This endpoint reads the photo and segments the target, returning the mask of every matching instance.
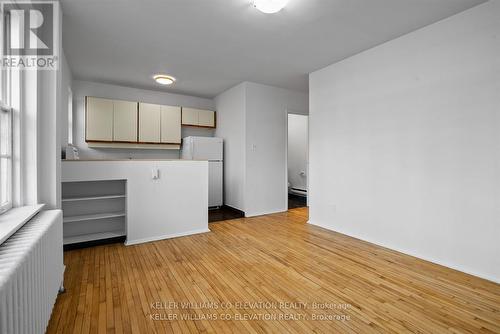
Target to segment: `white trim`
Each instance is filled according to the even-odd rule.
[[[0,204],[0,215],[1,215],[9,211],[13,207],[11,199],[10,201],[6,201],[4,204]]]
[[[11,148],[12,160],[12,203],[14,207],[18,207],[26,205],[22,200],[21,187],[22,181],[21,168],[23,161],[21,157],[21,143],[22,145],[21,124],[22,115],[21,108],[21,100],[23,96],[22,86],[23,78],[23,72],[19,69],[11,69],[11,87],[15,87],[11,92],[11,100],[12,114],[11,118],[12,144]]]
[[[285,167],[286,181],[285,179],[286,187],[286,205],[288,209],[288,196],[290,193],[306,197],[306,206],[309,207],[309,182],[310,178],[309,173],[309,168],[310,154],[309,156],[310,148],[310,128],[309,130],[310,122],[310,115],[303,113],[287,108],[286,111],[286,149],[286,162]],[[296,115],[303,116],[307,117],[307,135],[306,152],[307,156],[306,165],[306,188],[305,192],[301,193],[295,191],[288,188],[288,182],[289,178],[288,171],[288,164],[289,160],[288,157],[289,145],[289,115]]]
[[[322,223],[310,221],[309,219],[308,224],[309,224],[331,231],[342,234],[346,236],[367,242],[377,246],[383,247],[388,249],[394,251],[401,253],[405,255],[412,256],[425,261],[430,262],[434,264],[442,266],[455,270],[487,280],[496,283],[500,283],[500,278],[479,272],[471,268],[456,264],[445,262],[441,260],[420,255],[407,250],[405,250],[391,246],[385,245],[382,243],[371,240],[358,236],[343,232],[343,231],[334,230],[333,228]]]
[[[266,215],[272,214],[283,213],[288,211],[288,208],[280,208],[276,209],[268,210],[257,212],[259,211],[250,213],[245,212],[245,217],[248,218]]]
[[[42,203],[42,205],[28,206],[20,207],[11,209],[5,213],[0,216],[0,245],[5,241],[34,216],[41,211],[44,206]]]
[[[63,268],[61,280],[59,291],[59,293],[63,293],[65,291],[64,284],[64,276],[66,269],[66,265],[63,265]]]
[[[38,138],[39,134],[38,127],[38,102],[37,81],[38,71],[23,71],[22,75],[21,88],[20,115],[19,119],[20,141],[19,149],[20,169],[20,184],[19,195],[22,205],[33,205],[38,203],[38,168],[39,164],[38,160]]]
[[[67,105],[68,110],[67,111],[68,122],[67,123],[68,133],[67,137],[68,145],[73,145],[73,132],[74,127],[73,114],[73,92],[70,86],[68,88],[67,86],[68,94],[68,98],[65,102]]]
[[[4,154],[0,154],[0,159],[7,160],[6,172],[2,170],[2,166],[0,165],[0,178],[6,177],[5,181],[0,179],[0,184],[7,189],[5,189],[0,190],[3,192],[5,190],[6,196],[5,198],[0,198],[0,214],[3,214],[12,208],[13,204],[13,168],[14,166],[12,156],[14,138],[13,135],[13,108],[4,104],[6,98],[5,94],[9,103],[12,102],[12,88],[11,86],[12,70],[5,70],[1,78],[2,82],[2,90],[3,88],[2,96],[4,100],[0,101],[1,105],[0,118],[0,133],[4,130],[8,133],[1,133],[0,135],[7,138],[6,142],[7,150]],[[0,145],[6,145],[0,142]],[[7,124],[3,124],[4,121]]]
[[[129,241],[130,240],[126,240],[125,245],[128,246],[133,245],[150,242],[180,237],[198,234],[206,233],[211,232],[209,229],[197,229],[199,230],[195,230],[184,232],[171,234],[160,236],[153,237],[149,238],[138,239]]]
[[[326,225],[308,220],[307,223],[312,225],[326,229],[331,231],[338,232],[336,231],[332,228]]]

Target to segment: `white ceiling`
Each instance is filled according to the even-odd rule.
[[[286,8],[277,14],[268,15],[260,13],[251,4],[251,0],[61,0],[63,11],[63,46],[75,79],[87,80],[208,97],[212,97],[243,81],[251,81],[306,92],[308,91],[308,73],[384,42],[462,11],[485,1],[482,0],[291,0]],[[157,72],[168,73],[178,78],[178,83],[167,88],[157,86],[150,77]]]

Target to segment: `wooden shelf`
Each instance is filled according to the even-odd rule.
[[[90,234],[78,235],[76,236],[64,237],[64,242],[63,240],[64,245],[72,244],[90,241],[106,239],[112,238],[121,237],[126,235],[125,231],[119,231],[103,232]]]
[[[79,197],[75,197],[63,198],[62,201],[63,202],[85,201],[96,200],[112,199],[119,198],[125,198],[125,195],[123,194],[118,194],[116,195],[109,195],[95,196]]]
[[[63,218],[63,223],[78,222],[92,220],[104,219],[118,217],[122,217],[126,215],[126,213],[124,212],[111,212],[109,213],[105,213],[93,214],[74,216],[68,216]]]

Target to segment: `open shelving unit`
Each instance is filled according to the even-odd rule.
[[[100,241],[119,238],[126,236],[126,221],[127,217],[126,208],[126,180],[105,180],[101,181],[62,182],[62,191],[63,227],[64,245],[72,245],[89,242]]]
[[[120,231],[113,231],[109,232],[105,232],[88,234],[65,237],[65,245],[69,245],[97,240],[112,239],[124,236],[122,235],[124,234]]]
[[[80,197],[76,197],[70,198],[72,197],[62,199],[62,202],[66,202],[83,201],[93,200],[108,199],[119,198],[123,198],[126,196],[124,195],[106,195],[102,196],[92,196]]]
[[[65,217],[63,220],[64,223],[77,222],[92,220],[104,219],[116,217],[122,217],[126,215],[125,212],[111,212],[107,213],[102,213],[92,214],[78,215]]]

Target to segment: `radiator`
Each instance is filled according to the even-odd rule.
[[[62,215],[60,210],[41,211],[0,246],[0,334],[11,334],[45,333],[58,292],[62,285],[64,268],[63,261]]]

